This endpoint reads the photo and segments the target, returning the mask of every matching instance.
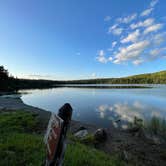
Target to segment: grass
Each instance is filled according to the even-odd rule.
[[[163,118],[161,118],[154,116],[152,118],[146,121],[143,121],[143,120],[136,117],[134,118],[134,122],[130,124],[130,127],[138,126],[137,127],[145,129],[145,130],[153,135],[159,136],[165,140],[166,142],[166,120]]]
[[[28,112],[22,111],[8,111],[10,112],[5,111],[0,114],[0,131],[1,133],[14,132],[22,132],[31,133],[36,131],[39,123],[35,117],[37,115]]]
[[[97,150],[91,147],[85,146],[86,145],[79,143],[75,142],[73,143],[68,145],[66,153],[64,162],[64,166],[121,166],[125,164],[117,159],[119,158],[117,157],[111,157],[103,152]]]
[[[158,135],[165,139],[166,141],[166,120],[164,118],[162,119],[154,116],[149,122],[148,120],[146,124],[145,122],[145,127],[151,132],[156,135]]]
[[[0,165],[4,166],[7,165],[17,166],[26,165],[30,166],[31,165],[42,165],[42,164],[44,160],[44,150],[42,142],[42,137],[35,135],[28,134],[22,133],[11,133],[13,134],[6,135],[0,142]]]
[[[0,165],[4,166],[7,165],[17,166],[26,165],[30,166],[33,165],[42,165],[44,157],[45,153],[44,155],[43,136],[41,135],[36,133],[37,128],[38,126],[38,122],[36,119],[34,114],[22,111],[17,111],[13,112],[13,111],[6,112],[7,111],[0,113]]]
[[[1,111],[0,114],[0,165],[5,166],[11,166],[9,165],[16,166],[40,166],[44,164],[45,156],[45,150],[43,140],[43,135],[38,132],[39,127],[40,124],[36,117],[36,115],[28,112],[22,111]],[[72,143],[68,144],[67,147],[64,160],[64,166],[103,166],[119,166],[124,164],[115,156],[111,157],[103,152],[97,150],[92,147],[86,145],[83,143],[93,143],[93,136],[89,136],[84,140],[80,142],[77,140],[72,140]],[[69,139],[71,138],[69,135]]]

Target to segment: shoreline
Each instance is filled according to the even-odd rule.
[[[41,123],[41,125],[42,129],[46,129],[51,113],[51,112],[45,110],[40,108],[31,106],[24,103],[20,97],[20,94],[17,95],[19,96],[9,97],[8,96],[6,97],[0,96],[0,112],[4,110],[10,110],[12,111],[17,110],[21,110],[30,112],[36,114],[38,118]]]
[[[10,94],[5,94],[5,96],[0,96],[0,113],[1,111],[10,110],[10,111],[21,110],[26,111],[37,114],[39,119],[43,124],[44,129],[46,130],[47,128],[48,122],[50,118],[51,114],[51,112],[40,108],[28,105],[24,103],[20,97],[20,95],[19,93],[17,97],[15,94],[12,98],[12,96],[9,97]],[[84,126],[87,128],[88,132],[92,133],[93,132],[97,129],[97,126],[80,122],[81,121],[72,120],[71,123],[71,132],[72,132],[76,131],[79,127]]]
[[[97,148],[95,149],[101,150],[111,155],[117,154],[121,156],[127,160],[127,162],[132,163],[132,165],[136,165],[136,164],[141,166],[144,165],[152,165],[156,166],[160,165],[164,165],[166,158],[166,144],[164,144],[158,140],[156,139],[152,140],[148,139],[145,135],[146,133],[144,132],[134,133],[127,130],[121,130],[113,128],[106,128],[107,137],[107,141],[97,144],[92,144],[91,146]],[[8,97],[4,97],[0,96],[0,112],[5,110],[9,111],[22,110],[31,112],[36,114],[38,118],[41,123],[40,128],[43,134],[45,133],[47,126],[51,113],[51,112],[35,107],[28,105],[23,102],[19,96],[15,98]],[[88,134],[94,134],[94,133],[98,128],[97,126],[73,120],[72,119],[70,130],[71,134],[74,134],[80,127],[84,127],[88,130]],[[160,157],[164,154],[165,154],[165,158]]]

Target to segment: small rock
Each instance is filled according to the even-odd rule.
[[[82,126],[80,127],[75,131],[77,132],[81,130],[84,130],[88,129],[83,126]]]
[[[89,132],[85,129],[77,131],[74,135],[75,136],[79,138],[81,138],[85,137],[88,133]]]
[[[137,132],[135,134],[136,137],[145,138],[146,138],[145,133],[145,131],[144,130],[140,128],[141,129]]]
[[[123,150],[121,154],[121,159],[127,162],[128,162],[129,158],[128,154],[126,150]]]
[[[95,140],[102,142],[106,140],[107,139],[107,135],[106,131],[102,128],[98,129],[95,131],[95,132],[94,136]]]
[[[124,158],[127,162],[128,160],[128,155],[126,151],[124,149],[123,154],[124,154]]]
[[[141,129],[138,127],[133,127],[127,130],[131,133],[135,133],[139,131]]]
[[[120,121],[122,120],[118,119],[114,121],[117,123],[122,122]]]
[[[154,136],[153,135],[152,139],[154,143],[154,144],[159,145],[161,144],[161,142],[159,138]]]
[[[0,106],[0,110],[3,110],[5,108],[2,106]]]

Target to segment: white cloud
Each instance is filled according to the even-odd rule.
[[[138,59],[138,58],[149,45],[150,44],[149,41],[145,40],[143,41],[137,42],[126,47],[124,47],[120,48],[118,53],[115,56],[115,61],[114,59],[113,63],[118,64],[119,64],[126,61],[130,60],[134,60]]]
[[[52,75],[49,75],[45,74],[47,75],[34,74],[30,74],[28,75],[24,75],[23,78],[28,79],[48,79],[46,80],[51,79],[53,80],[58,78],[56,78],[56,77]]]
[[[117,42],[115,41],[113,42],[112,43],[112,48],[114,48],[116,46]]]
[[[138,41],[137,40],[140,35],[140,32],[137,28],[137,30],[131,33],[125,38],[121,40],[121,43],[125,43],[132,42]]]
[[[134,65],[139,65],[145,61],[142,59],[137,59],[132,62]]]
[[[144,34],[147,34],[151,32],[155,32],[162,28],[164,26],[161,24],[155,24],[153,25],[152,25],[148,27],[144,30]]]
[[[117,44],[117,42],[115,41],[113,42],[112,43],[111,48],[108,48],[108,51],[112,51]]]
[[[162,47],[164,48],[156,48],[150,51],[150,56],[152,57],[148,57],[153,60],[153,59],[163,56],[165,52],[166,48],[166,47]]]
[[[150,4],[150,7],[154,7],[158,2],[158,0],[152,0]]]
[[[110,56],[108,59],[108,61],[113,61],[113,57]]]
[[[115,35],[120,35],[122,33],[123,29],[124,28],[117,28],[115,29],[111,32]]]
[[[109,28],[109,32],[110,32],[115,29],[117,28],[118,24],[115,24]]]
[[[99,52],[99,56],[104,56],[105,55],[104,50],[100,50]]]
[[[107,50],[111,56],[105,56],[104,54],[104,50],[100,50],[97,59],[99,62],[104,63],[111,62],[116,64],[131,63],[135,65],[138,65],[145,62],[157,59],[157,58],[166,57],[165,49],[160,49],[165,46],[164,45],[164,41],[166,40],[166,31],[163,30],[164,22],[165,21],[161,22],[159,21],[165,18],[155,20],[154,18],[148,17],[138,17],[136,13],[123,17],[118,18],[120,19],[115,19],[115,24],[110,27],[109,28],[108,33],[110,33],[117,36],[114,36],[114,40],[116,40],[111,43],[111,47]],[[154,9],[156,4],[157,4],[158,0],[152,0],[147,9],[143,11],[140,15],[141,16],[149,16]]]
[[[146,19],[146,20],[142,22],[142,21],[139,22],[134,24],[134,23],[130,25],[131,29],[133,29],[141,27],[147,27],[153,24],[154,23],[154,19],[153,18],[150,18]]]
[[[152,40],[153,40],[153,44],[158,45],[160,45],[163,41],[164,43],[164,41],[166,37],[166,33],[165,32],[163,33],[159,33],[155,35],[154,36]]]
[[[104,50],[100,50],[98,54],[98,57],[96,58],[99,62],[103,63],[107,63],[107,58],[105,56]]]
[[[110,16],[106,16],[104,19],[104,21],[110,21],[111,19],[111,17]]]
[[[120,35],[122,33],[123,29],[124,28],[119,27],[118,28],[119,24],[114,24],[113,26],[109,27],[108,32],[109,33],[111,33],[115,35]]]
[[[107,63],[107,59],[104,57],[99,56],[98,58],[97,56],[97,60],[102,63]]]
[[[154,9],[155,6],[158,2],[158,0],[152,0],[150,4],[150,7],[142,12],[142,13],[139,15],[143,17],[144,16],[148,16],[150,13],[151,15],[151,13]]]
[[[116,25],[111,26],[108,31],[108,33],[111,33],[115,35],[120,35],[122,33],[123,29],[123,28],[118,27],[118,24],[114,24]]]
[[[142,16],[147,16],[152,12],[154,8],[150,8],[145,10],[139,15]]]
[[[137,16],[137,14],[135,13],[133,14],[123,18],[119,18],[116,20],[120,23],[126,23],[126,24],[130,22],[136,18]]]
[[[150,55],[155,56],[159,54],[160,53],[160,49],[155,49],[150,51]]]

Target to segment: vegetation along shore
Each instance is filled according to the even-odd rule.
[[[95,137],[95,133],[98,128],[99,127],[72,120],[71,124],[71,128],[68,134],[68,143],[64,161],[64,165],[68,166],[69,164],[82,166],[85,165],[95,165],[99,166],[104,165],[108,166],[117,165],[144,165],[155,166],[162,165],[164,166],[166,158],[166,145],[165,141],[166,137],[166,125],[164,121],[161,123],[158,119],[154,119],[146,125],[140,120],[136,118],[129,129],[125,130],[110,128],[104,129],[107,134],[107,138],[102,141],[98,141]],[[1,133],[0,140],[0,165],[7,163],[10,165],[42,165],[45,158],[45,149],[43,139],[47,124],[50,116],[50,112],[34,107],[24,104],[19,97],[13,98],[0,96],[0,129]],[[76,133],[82,130],[87,130],[87,135],[79,137]]]

